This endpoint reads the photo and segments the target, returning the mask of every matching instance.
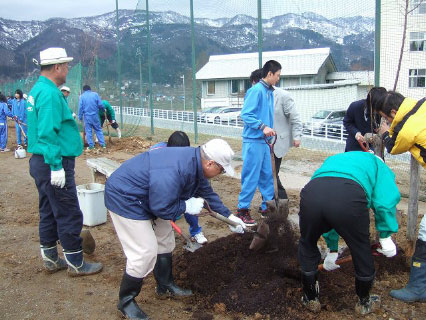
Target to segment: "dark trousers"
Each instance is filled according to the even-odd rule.
[[[39,208],[40,218],[39,227],[40,245],[50,245],[60,240],[62,247],[67,251],[75,251],[81,249],[81,241],[80,233],[82,229],[83,216],[79,206],[74,175],[75,158],[63,158],[62,163],[66,178],[66,183],[64,188],[55,187],[51,185],[51,167],[44,162],[44,157],[40,155],[33,155],[30,159],[30,175],[34,178],[39,194]]]
[[[111,127],[115,129],[116,130],[119,126],[117,122],[111,123],[112,122],[112,118],[111,115],[107,115],[107,118],[110,123]],[[102,115],[101,118],[101,125],[102,127],[105,121],[105,115]]]
[[[275,163],[276,172],[278,191],[278,198],[281,199],[288,199],[288,197],[286,191],[281,182],[279,176],[279,171],[282,160],[282,158],[279,158],[275,156],[275,154],[274,153]]]
[[[299,243],[298,257],[303,272],[309,272],[317,270],[321,256],[316,243],[322,234],[334,228],[345,241],[349,248],[351,253],[356,275],[359,280],[367,281],[374,279],[375,271],[373,257],[371,253],[369,234],[369,212],[365,193],[362,187],[356,182],[349,179],[333,177],[324,177],[311,180],[301,191],[299,220],[301,236]]]

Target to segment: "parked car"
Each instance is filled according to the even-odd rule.
[[[241,108],[231,107],[224,107],[226,108],[222,108],[215,112],[206,114],[206,122],[208,123],[221,124],[227,124],[233,119],[237,119],[238,115],[240,115],[242,109]]]
[[[303,133],[306,134],[321,135],[325,135],[326,131],[326,128],[330,122],[332,123],[340,120],[342,121],[346,113],[346,110],[320,110],[312,116],[311,120],[303,124]]]
[[[215,113],[219,111],[221,109],[226,107],[220,106],[215,106],[217,107],[212,107],[204,109],[201,112],[197,113],[197,118],[198,122],[205,123],[207,122],[206,118],[207,114]]]
[[[244,126],[244,122],[241,117],[241,115],[239,115],[235,118],[237,119],[231,119],[229,123],[230,123],[231,126],[235,126],[242,127]]]
[[[337,139],[341,139],[346,140],[348,133],[345,127],[344,128],[343,120],[335,120],[337,121],[332,121],[328,123],[327,128],[327,137],[330,138]],[[342,129],[343,131],[343,137],[342,134]]]

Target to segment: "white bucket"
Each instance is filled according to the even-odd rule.
[[[88,183],[90,184],[79,185],[76,187],[79,204],[83,214],[83,224],[87,226],[94,226],[105,223],[107,220],[107,210],[104,203],[104,191],[105,187],[103,184],[95,183]]]
[[[26,158],[26,150],[21,146],[20,146],[16,149],[15,150],[15,158],[17,159],[21,159]]]

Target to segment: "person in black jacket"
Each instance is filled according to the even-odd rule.
[[[352,151],[363,151],[359,143],[360,142],[366,142],[364,137],[366,133],[371,133],[378,129],[380,122],[380,117],[372,115],[372,105],[384,95],[388,91],[382,87],[373,87],[369,92],[366,99],[359,100],[352,103],[350,105],[343,120],[344,126],[348,133],[346,143],[345,152]]]

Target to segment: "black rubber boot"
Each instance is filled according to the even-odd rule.
[[[141,310],[134,299],[140,293],[143,282],[143,278],[136,278],[129,275],[125,272],[123,275],[122,281],[120,286],[119,297],[119,301],[117,305],[118,309],[125,318],[130,319],[149,319],[145,312]]]
[[[68,251],[64,251],[64,255],[68,266],[68,275],[72,277],[90,275],[95,274],[101,272],[103,267],[101,263],[89,263],[84,261],[83,254],[83,249],[82,250],[72,252]]]
[[[308,310],[314,313],[319,313],[321,309],[321,305],[319,301],[319,290],[318,275],[318,271],[306,272],[302,272],[302,286],[303,290],[302,303]]]
[[[67,264],[64,260],[59,257],[57,249],[57,244],[55,243],[51,243],[53,244],[41,245],[40,245],[42,260],[43,258],[43,263],[45,268],[48,273],[54,273],[61,270],[67,269]]]
[[[358,295],[359,299],[355,307],[355,312],[360,315],[365,315],[373,312],[380,308],[380,303],[381,303],[379,295],[370,295],[370,291],[373,285],[374,279],[365,281],[364,280],[360,280],[356,277],[355,282],[356,294]]]
[[[426,302],[426,242],[418,239],[416,243],[416,248],[412,258],[411,264],[410,275],[409,281],[405,288],[397,290],[393,290],[389,293],[392,297],[406,302],[412,302],[419,301]]]
[[[167,253],[163,254],[158,254],[156,264],[154,268],[154,276],[157,282],[156,292],[159,297],[165,297],[169,296],[180,297],[187,297],[192,295],[192,291],[181,288],[175,284],[172,273],[172,253]]]

